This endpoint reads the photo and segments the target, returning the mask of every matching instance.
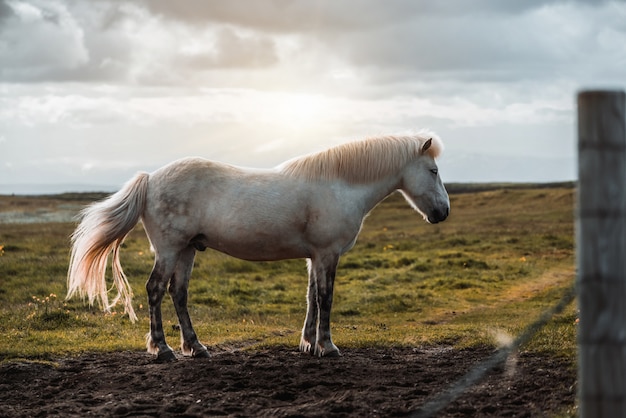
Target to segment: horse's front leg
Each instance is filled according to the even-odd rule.
[[[147,352],[157,355],[157,361],[163,362],[177,360],[172,348],[166,342],[162,324],[162,320],[161,303],[166,290],[168,279],[172,276],[172,272],[164,268],[164,265],[157,260],[151,274],[146,286],[148,297],[150,316],[150,331],[146,337]]]
[[[187,306],[188,298],[188,285],[191,274],[195,252],[194,247],[188,247],[183,252],[179,258],[175,274],[173,276],[168,289],[177,313],[178,318],[181,331],[181,348],[184,355],[190,355],[196,358],[206,358],[210,357],[209,353],[206,347],[200,343],[194,330],[192,325]]]
[[[300,344],[300,351],[307,353],[312,353],[312,347],[315,345],[317,333],[318,314],[317,291],[317,287],[315,275],[315,271],[312,267],[312,261],[307,259],[308,273],[307,306],[307,311],[302,332]]]
[[[319,356],[332,357],[340,356],[340,351],[332,341],[330,327],[330,316],[332,305],[334,283],[338,261],[338,256],[332,255],[312,260],[312,269],[314,272],[317,294],[316,302],[318,311],[317,320],[316,342],[314,350],[314,354]]]

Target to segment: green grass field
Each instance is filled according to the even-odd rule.
[[[573,187],[555,185],[541,188],[521,187],[478,191],[465,188],[451,195],[451,215],[446,222],[429,226],[397,194],[379,205],[367,219],[355,248],[341,259],[337,276],[332,319],[333,338],[338,347],[428,345],[445,344],[457,347],[490,344],[496,346],[517,335],[549,306],[555,304],[574,281]],[[140,320],[134,324],[118,312],[107,314],[78,300],[65,301],[67,264],[69,257],[69,236],[76,225],[72,223],[0,224],[0,359],[20,357],[43,358],[86,351],[143,350],[144,336],[149,329],[145,286],[154,258],[140,224],[125,240],[121,261],[135,292],[134,305]],[[304,260],[260,263],[246,262],[209,250],[197,254],[190,289],[190,312],[201,342],[210,345],[259,347],[279,344],[297,347],[305,313],[306,267]],[[555,356],[575,357],[577,312],[574,302],[546,326],[523,349],[550,353]],[[96,196],[66,196],[39,198],[0,197],[0,210],[34,210],[70,202],[74,204]],[[176,348],[179,343],[175,312],[169,299],[164,304],[164,321],[169,344]]]

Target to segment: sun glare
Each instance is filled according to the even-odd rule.
[[[327,109],[327,104],[323,97],[319,95],[296,93],[278,93],[273,95],[266,107],[264,115],[269,123],[291,127],[296,127],[311,126],[319,123],[324,114]]]

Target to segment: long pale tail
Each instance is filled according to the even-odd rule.
[[[91,205],[81,212],[82,219],[72,236],[72,248],[68,276],[68,299],[77,293],[82,297],[86,296],[92,305],[97,298],[105,311],[109,311],[121,298],[126,313],[133,322],[137,320],[132,304],[132,289],[122,269],[119,258],[119,249],[125,237],[139,221],[145,207],[149,174],[140,172],[119,191],[106,199]],[[118,292],[113,301],[109,303],[106,275],[108,255],[113,252],[112,262],[113,282]]]

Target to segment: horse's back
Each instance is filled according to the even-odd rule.
[[[241,168],[196,157],[178,160],[159,169],[150,175],[148,195],[148,206],[167,213],[179,213],[183,215],[184,210],[192,210],[201,206],[204,212],[210,211],[210,207],[217,206],[216,210],[220,213],[224,213],[224,206],[228,206],[241,209],[245,206],[256,205],[257,210],[278,205],[277,199],[285,195],[285,190],[293,192],[301,189],[294,179],[289,179],[274,170],[255,170]],[[288,202],[283,204],[289,206]]]
[[[172,163],[152,173],[150,178],[144,224],[151,241],[157,250],[159,245],[168,245],[174,248],[189,245],[190,241],[197,247],[210,247],[241,258],[256,259],[300,258],[308,256],[308,251],[303,243],[303,238],[307,225],[308,194],[293,180],[272,170],[248,170],[199,158],[187,158]]]

